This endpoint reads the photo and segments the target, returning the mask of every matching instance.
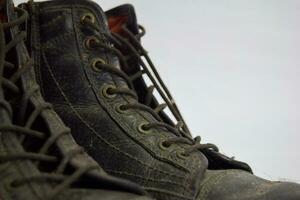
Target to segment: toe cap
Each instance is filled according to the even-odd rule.
[[[204,179],[200,187],[200,191],[198,196],[198,200],[264,200],[300,200],[300,185],[295,183],[273,182],[263,179],[246,172],[238,170],[220,170],[210,171],[208,170]]]

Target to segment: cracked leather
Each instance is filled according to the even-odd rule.
[[[246,171],[234,170],[235,174],[244,174],[253,178],[251,170],[247,164],[234,161],[218,153],[211,151],[205,152],[205,156],[202,152],[196,152],[185,158],[179,157],[177,152],[182,151],[186,148],[184,144],[172,146],[164,151],[158,146],[161,141],[175,136],[164,129],[154,129],[148,134],[139,132],[138,128],[141,123],[156,121],[153,116],[144,111],[130,110],[125,113],[119,113],[117,107],[121,105],[137,101],[131,97],[123,95],[118,95],[113,98],[107,98],[101,89],[108,85],[114,85],[118,87],[128,87],[123,79],[106,71],[94,71],[91,65],[93,59],[100,58],[119,69],[118,59],[112,54],[103,50],[91,50],[85,47],[86,38],[99,33],[86,27],[81,21],[82,17],[89,13],[95,16],[95,21],[100,30],[100,35],[104,42],[108,42],[103,34],[109,34],[105,15],[101,8],[93,2],[84,0],[59,0],[47,2],[34,3],[32,8],[28,8],[31,18],[29,25],[30,38],[28,44],[35,62],[35,70],[37,79],[41,86],[44,97],[53,104],[55,109],[66,124],[72,128],[72,133],[78,143],[83,146],[90,155],[109,173],[138,183],[156,198],[165,200],[194,199],[216,199],[211,192],[214,186],[221,195],[223,191],[215,184],[202,185],[209,182],[209,178],[215,177],[214,173],[219,172],[223,175],[223,170],[212,172],[207,170],[209,162],[219,169],[242,169]]]

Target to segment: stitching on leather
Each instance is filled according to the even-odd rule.
[[[34,66],[35,75],[37,80],[40,85],[40,90],[43,95],[45,94],[44,90],[43,83],[41,76],[41,70],[40,64],[41,66],[40,50],[39,52],[40,46],[40,32],[39,19],[38,14],[39,16],[39,10],[34,13],[33,13],[31,26],[32,30],[31,41],[32,44],[31,45],[33,49],[33,53],[32,54],[34,57],[35,63],[34,61],[35,68]],[[35,10],[39,9],[37,8],[39,7],[35,7]]]
[[[160,157],[159,157],[155,154],[160,154],[157,150],[157,149],[151,147],[151,145],[149,146],[145,145],[144,143],[140,142],[136,139],[136,133],[135,135],[129,134],[127,133],[133,132],[137,132],[131,128],[128,124],[128,123],[123,122],[115,113],[107,111],[110,115],[114,121],[115,121],[119,124],[120,128],[124,130],[127,135],[137,143],[140,145],[148,152],[154,157],[158,160],[165,162],[189,173],[190,173],[189,169],[183,166],[178,164],[179,163],[174,162],[174,159],[171,161],[167,158],[162,156]],[[104,101],[102,102],[95,91],[94,87],[93,86],[94,85],[93,81],[89,80],[91,79],[87,74],[87,78],[92,86],[92,87],[94,93],[100,105],[103,104],[105,109],[110,110],[108,109],[109,107],[112,111],[114,109],[114,105],[113,107],[111,103],[108,103]],[[138,112],[136,113],[140,115],[139,116],[147,121],[150,120]],[[117,85],[115,76],[111,75],[112,79],[112,81]],[[122,99],[123,100],[128,102],[128,101],[125,97],[121,97]],[[178,160],[175,159],[178,162],[182,162],[182,161],[178,159]],[[194,167],[191,168],[194,169]]]
[[[143,146],[145,150],[151,154],[152,156],[161,161],[166,162],[171,165],[175,166],[181,169],[187,171],[185,172],[190,173],[190,170],[185,167],[178,164],[177,162],[182,162],[182,161],[178,159],[179,160],[172,158],[174,159],[170,160],[167,158],[162,156],[160,157],[154,154],[160,154],[159,151],[150,145],[148,146],[143,143],[138,141],[136,138],[137,136],[138,138],[137,134],[133,135],[131,134],[127,134],[128,136],[132,138],[139,144]],[[115,118],[119,119],[120,120],[116,120],[121,126],[125,131],[126,133],[135,132],[137,131],[130,126],[129,126],[127,122],[123,122],[115,113],[111,112],[110,111],[110,115],[112,115],[114,119]],[[109,103],[103,102],[103,105],[104,103],[106,107],[108,107],[112,110],[115,108]],[[126,101],[127,100],[123,98],[123,100],[124,100]],[[145,116],[141,116],[142,118]],[[173,161],[175,160],[176,162]],[[155,133],[154,134],[155,136]]]
[[[185,162],[184,162],[179,159],[174,161],[174,159],[171,160],[166,157],[161,155],[160,156],[156,156],[160,154],[160,153],[156,148],[152,148],[151,145],[147,145],[146,140],[144,144],[136,140],[136,133],[135,135],[129,134],[132,132],[136,132],[136,130],[133,130],[132,127],[128,126],[128,123],[123,122],[119,117],[112,112],[109,112],[112,117],[116,122],[120,124],[120,126],[131,138],[144,147],[145,150],[149,152],[152,156],[161,161],[166,162],[189,173],[191,168],[193,170],[197,169],[196,166],[192,165],[186,166]],[[149,118],[152,118],[153,121],[155,119],[151,116],[143,114],[137,111],[136,110],[136,114],[140,116],[139,117],[144,119],[145,121],[149,121]],[[114,108],[111,104],[104,101],[103,103],[105,107],[110,107],[108,108],[114,109]],[[112,79],[116,86],[118,84],[117,80],[114,75],[111,75]],[[91,80],[89,80],[92,86],[93,91],[95,91],[94,87],[95,83]],[[98,101],[101,103],[100,99],[97,94],[96,94]],[[124,101],[128,101],[125,97],[121,97]],[[88,75],[88,79],[91,79]],[[107,56],[106,52],[105,55]]]
[[[144,180],[153,182],[164,183],[172,184],[182,187],[183,189],[185,188],[184,184],[180,184],[176,182],[170,181],[166,181],[155,179],[149,178],[145,178],[145,177],[130,173],[122,172],[123,171],[108,170],[104,170],[108,173],[110,173],[122,175],[131,176]]]
[[[177,177],[181,179],[184,178],[188,178],[186,177],[177,176],[176,174],[172,174],[155,168],[149,165],[148,164],[138,160],[130,155],[126,155],[128,157],[135,160],[143,165],[149,167],[146,169],[151,169],[159,172],[163,174],[166,174],[170,176]],[[83,123],[93,132],[99,137],[99,136],[96,131],[85,122],[80,115],[74,108],[71,104],[71,102],[67,101],[72,110]],[[70,35],[71,35],[71,33],[67,33],[62,36],[55,38],[50,41],[47,42],[45,46],[46,48],[46,46],[50,47],[50,45],[58,42],[62,40],[63,40]],[[46,63],[48,69],[52,77],[53,80],[54,76],[54,75],[52,71],[51,71],[48,63]],[[109,145],[124,155],[125,154],[122,152],[114,146],[110,144]],[[45,62],[47,62],[47,59],[46,61],[44,52],[42,52]],[[103,141],[107,143],[109,143],[103,139],[105,138],[99,138]],[[60,86],[59,88],[60,92],[62,92]],[[57,81],[55,79],[56,84],[58,85]],[[188,191],[182,191],[186,193]],[[65,97],[64,94],[63,96]]]
[[[156,168],[149,165],[148,164],[141,161],[134,157],[129,154],[125,153],[121,151],[116,147],[107,141],[94,130],[81,116],[73,106],[71,102],[70,102],[65,94],[59,84],[55,78],[50,66],[46,59],[44,52],[42,52],[42,56],[46,66],[51,76],[51,77],[55,83],[61,94],[64,98],[67,103],[74,113],[80,120],[83,123],[100,139],[109,146],[114,149],[118,152],[126,156],[127,157],[132,159],[143,165],[152,169],[160,173],[178,178],[184,178],[184,177],[169,173]]]

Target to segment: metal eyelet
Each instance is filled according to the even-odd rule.
[[[143,123],[138,126],[138,130],[140,133],[147,134],[151,133],[151,130],[150,129],[146,127],[147,125],[148,127],[149,123]]]
[[[127,114],[128,113],[128,109],[123,107],[127,106],[124,104],[120,104],[115,107],[117,108],[115,108],[118,113],[123,114]]]
[[[86,48],[92,50],[90,49],[94,49],[93,44],[98,43],[99,43],[99,41],[96,37],[92,36],[87,38],[86,38],[84,43]]]
[[[85,24],[85,20],[89,20],[93,23],[95,23],[95,16],[91,13],[87,13],[83,15],[80,20],[82,24]]]
[[[163,140],[159,142],[159,146],[161,148],[159,149],[166,150],[171,147],[169,145],[168,147],[165,143],[165,140]]]
[[[98,65],[105,64],[107,63],[102,59],[100,58],[96,58],[91,62],[91,66],[94,71],[99,72],[102,70],[98,67]]]
[[[176,153],[179,158],[184,159],[186,159],[190,156],[184,153],[186,152],[182,151],[177,151],[177,153]]]
[[[109,92],[109,90],[114,89],[116,89],[116,87],[112,85],[107,85],[103,87],[102,90],[102,94],[105,98],[110,99],[114,98],[118,95],[115,94],[111,94],[113,93]]]

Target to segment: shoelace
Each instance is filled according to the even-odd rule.
[[[181,155],[185,157],[198,150],[211,149],[215,151],[219,151],[217,146],[213,144],[201,144],[201,137],[199,136],[193,139],[189,133],[184,121],[170,93],[159,76],[146,52],[139,42],[139,38],[143,36],[145,32],[143,28],[141,33],[136,37],[124,26],[123,28],[132,38],[135,41],[137,48],[121,36],[118,34],[109,34],[101,32],[101,31],[92,18],[90,16],[82,18],[82,23],[99,33],[87,39],[87,46],[91,49],[103,49],[114,54],[118,57],[120,64],[127,68],[127,58],[122,53],[120,49],[124,48],[130,51],[134,57],[138,60],[143,69],[130,77],[126,73],[102,60],[95,61],[92,65],[100,71],[103,70],[119,76],[125,80],[129,88],[121,87],[109,87],[106,92],[112,95],[128,95],[136,99],[136,103],[131,103],[121,106],[120,109],[125,111],[129,109],[136,109],[145,111],[151,113],[158,121],[140,125],[142,130],[147,131],[153,128],[164,128],[176,135],[177,136],[163,141],[162,145],[167,148],[174,144],[185,144],[189,145]],[[134,88],[132,81],[142,76],[143,74],[147,74],[154,85],[148,88],[146,104],[139,103]],[[168,106],[171,111],[175,113],[174,115],[178,121],[178,124],[174,127],[164,122],[159,115],[160,112]],[[157,89],[166,103],[158,105],[154,110],[149,106],[153,96],[152,94],[154,89]],[[163,89],[160,88],[155,79],[150,72],[147,66],[140,56],[144,56],[149,63],[156,77],[162,84]],[[105,36],[105,37],[110,43],[101,40],[101,34]]]
[[[80,177],[90,171],[99,167],[92,165],[76,169],[74,173],[70,175],[65,175],[64,172],[70,160],[75,156],[83,153],[83,149],[79,147],[71,152],[69,152],[64,158],[58,158],[51,155],[47,155],[48,150],[54,145],[59,138],[66,134],[70,134],[70,129],[66,130],[49,137],[45,133],[31,129],[31,126],[44,110],[48,109],[52,109],[51,105],[47,103],[37,106],[27,119],[25,119],[25,113],[29,104],[29,100],[39,89],[38,85],[33,86],[29,91],[22,91],[21,90],[16,83],[25,72],[33,66],[33,62],[30,58],[21,66],[16,66],[12,63],[5,60],[6,53],[15,47],[20,43],[23,42],[26,37],[26,31],[20,31],[13,40],[6,43],[5,38],[5,31],[16,26],[19,26],[27,21],[28,13],[24,10],[20,8],[14,8],[19,17],[13,21],[5,23],[0,23],[0,47],[1,51],[0,56],[0,82],[5,90],[8,90],[15,94],[19,94],[23,92],[21,102],[20,109],[18,115],[18,120],[20,123],[24,122],[25,126],[9,125],[1,125],[0,128],[1,133],[6,134],[11,134],[11,132],[21,135],[19,138],[21,145],[26,136],[34,137],[40,139],[44,139],[45,142],[39,152],[27,152],[11,154],[7,154],[0,155],[0,163],[4,163],[17,160],[31,160],[37,167],[40,162],[56,163],[59,162],[57,169],[51,173],[45,173],[41,172],[41,174],[35,176],[20,178],[12,182],[12,187],[17,187],[32,181],[42,182],[43,181],[49,181],[58,183],[49,194],[48,199],[53,199],[60,193],[67,188],[73,183],[79,180]],[[16,71],[9,79],[3,76],[4,67]],[[0,106],[7,110],[10,115],[13,115],[10,106],[5,102],[0,102]]]

